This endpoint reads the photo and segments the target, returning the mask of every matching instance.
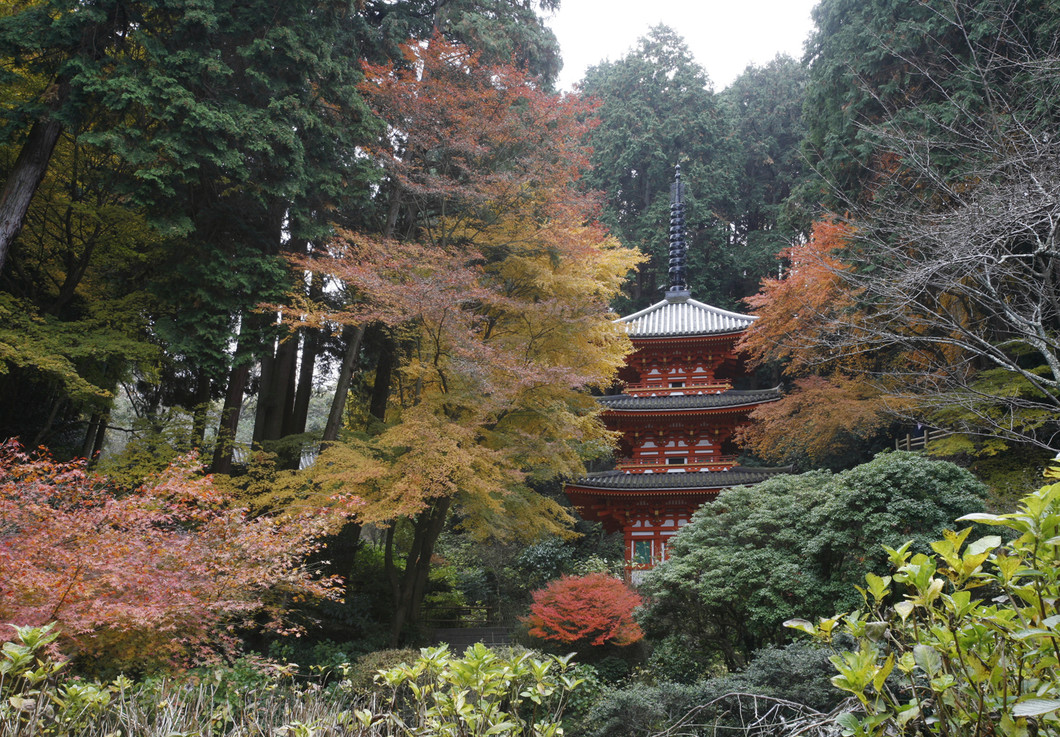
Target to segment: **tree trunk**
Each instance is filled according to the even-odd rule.
[[[270,406],[274,400],[273,384],[276,362],[275,341],[271,341],[265,352],[260,358],[260,373],[257,400],[252,437],[252,443],[256,445],[264,439],[266,419],[270,411]]]
[[[103,412],[93,413],[87,426],[81,449],[80,456],[91,461],[92,459],[92,450],[94,446],[100,425],[103,421]]]
[[[232,459],[233,447],[246,385],[250,370],[249,360],[243,360],[236,363],[231,370],[216,441],[214,455],[211,467],[211,473],[230,474],[232,469]]]
[[[434,547],[444,527],[451,501],[448,497],[435,500],[431,506],[416,518],[414,535],[403,573],[399,576],[393,557],[393,545],[394,527],[390,527],[387,532],[385,555],[385,565],[391,585],[394,610],[390,636],[390,647],[399,647],[404,634],[419,624],[423,601],[426,591]]]
[[[232,453],[245,392],[250,374],[250,369],[260,336],[259,330],[265,318],[258,314],[244,316],[242,323],[221,414],[211,470],[212,473],[230,474],[232,467]]]
[[[320,330],[313,328],[304,328],[301,358],[290,425],[284,428],[284,435],[304,433],[306,428],[309,406],[312,395],[315,363],[319,351],[321,340]]]
[[[279,410],[275,419],[276,424],[274,430],[276,437],[283,437],[290,433],[288,429],[292,423],[296,393],[296,372],[298,361],[299,338],[297,333],[292,333],[285,341],[281,342],[278,357],[277,386],[282,400],[279,404]]]
[[[298,362],[298,334],[292,333],[281,340],[275,355],[267,355],[262,358],[262,376],[260,388],[258,392],[258,412],[254,417],[254,443],[264,440],[274,440],[290,434],[284,430],[289,424],[295,401],[295,366]]]
[[[385,416],[391,389],[394,359],[392,342],[388,336],[384,334],[379,342],[379,354],[369,407],[369,425],[373,418],[380,422],[385,422]]]
[[[360,347],[365,331],[364,325],[360,325],[355,328],[347,326],[343,333],[347,341],[347,347],[340,370],[335,395],[332,402],[326,427],[322,438],[323,442],[332,442],[336,440],[341,426],[354,367],[360,352]]]
[[[262,367],[253,440],[257,444],[264,440],[273,440],[282,437],[284,433],[285,416],[289,420],[293,405],[294,369],[297,357],[297,336],[293,334],[280,341],[274,355],[265,355],[261,361]]]
[[[104,444],[107,431],[111,417],[111,412],[108,410],[102,413],[100,422],[97,428],[96,433],[89,458],[94,462],[98,457],[102,450]]]
[[[0,272],[2,272],[10,246],[21,229],[30,203],[46,172],[49,162],[62,129],[61,123],[53,118],[47,118],[34,123],[0,194]]]
[[[50,431],[53,425],[61,407],[65,403],[65,399],[57,391],[53,391],[52,396],[49,413],[46,421],[40,429],[32,442],[32,447],[37,447],[44,444],[44,439]]]
[[[192,410],[193,415],[192,430],[192,446],[201,449],[204,443],[210,397],[211,381],[206,372],[199,370],[197,377],[195,403]]]

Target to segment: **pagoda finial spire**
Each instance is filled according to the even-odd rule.
[[[678,163],[675,167],[675,178],[671,188],[669,243],[669,288],[667,292],[667,299],[686,299],[690,296],[686,281],[685,260],[686,252],[683,193],[684,187],[681,178],[680,166]]]

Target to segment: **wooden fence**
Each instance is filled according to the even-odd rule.
[[[954,434],[949,431],[925,427],[915,434],[909,433],[902,437],[896,438],[895,443],[895,449],[908,451],[923,450],[929,442]]]

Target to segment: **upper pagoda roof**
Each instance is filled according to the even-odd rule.
[[[632,338],[683,336],[704,336],[739,332],[748,328],[758,317],[728,311],[691,299],[686,291],[670,290],[662,301],[630,315],[618,318],[615,322],[625,324],[628,335]]]
[[[630,315],[618,318],[615,322],[625,324],[627,334],[632,338],[645,338],[679,336],[704,336],[730,334],[746,330],[758,317],[728,311],[691,299],[686,272],[686,260],[687,250],[684,213],[684,187],[679,164],[675,168],[675,179],[671,187],[668,276],[669,286],[663,301]]]

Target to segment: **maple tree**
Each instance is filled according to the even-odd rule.
[[[779,463],[803,461],[813,467],[832,467],[848,463],[856,454],[845,452],[852,444],[860,451],[882,431],[889,429],[894,422],[888,398],[876,387],[862,378],[837,374],[830,376],[808,376],[795,379],[781,400],[756,409],[750,416],[754,422],[737,430],[737,442],[760,458]]]
[[[850,272],[852,225],[832,216],[814,222],[809,240],[786,248],[778,255],[790,265],[783,277],[762,279],[760,291],[744,300],[759,318],[738,345],[757,364],[780,364],[792,383],[782,400],[758,408],[749,415],[754,422],[738,430],[737,440],[761,457],[773,462],[820,465],[844,465],[850,454],[845,452],[852,442],[860,446],[891,426],[902,403],[888,393],[872,370],[902,361],[906,355],[838,354],[829,350],[819,337],[857,324],[863,317],[858,291],[844,277]]]
[[[306,511],[280,519],[265,517],[248,519],[244,510],[233,508],[208,476],[197,476],[194,458],[184,458],[135,491],[121,492],[104,477],[87,472],[84,461],[56,462],[44,453],[29,453],[13,440],[0,445],[0,570],[0,619],[22,625],[61,624],[63,649],[93,667],[149,668],[207,659],[219,651],[238,647],[231,628],[258,621],[283,632],[285,606],[304,598],[337,596],[338,579],[317,576],[304,561],[341,516],[341,512]]]
[[[606,307],[637,260],[594,223],[594,201],[576,186],[586,159],[583,137],[588,109],[575,98],[546,94],[532,77],[510,67],[486,67],[467,49],[435,38],[427,45],[409,46],[407,66],[368,67],[365,94],[391,130],[372,152],[387,174],[388,220],[383,235],[345,232],[311,266],[345,291],[349,299],[345,306],[300,303],[309,321],[386,327],[395,361],[385,423],[367,438],[348,438],[327,448],[305,477],[318,488],[353,488],[366,504],[356,515],[359,522],[386,525],[386,563],[394,598],[393,640],[417,620],[435,542],[452,511],[458,513],[461,528],[473,535],[523,538],[566,533],[572,518],[556,500],[535,492],[533,485],[556,476],[581,473],[585,457],[606,452],[611,438],[598,419],[599,408],[584,389],[608,385],[628,348],[628,340],[612,323]],[[397,529],[408,524],[412,543],[399,551]]]
[[[831,364],[832,357],[822,352],[812,335],[830,330],[856,306],[856,295],[850,292],[841,275],[851,267],[843,260],[851,233],[850,226],[833,217],[824,217],[815,222],[807,242],[795,244],[781,251],[777,256],[790,264],[783,277],[763,279],[758,293],[743,300],[760,319],[741,341],[738,347],[758,362],[772,361],[784,362],[786,374],[795,375],[813,370],[823,364]]]
[[[641,596],[619,579],[605,573],[593,573],[583,576],[565,576],[553,581],[534,593],[529,615],[525,620],[533,637],[573,645],[601,646],[607,644],[627,646],[643,638],[643,632],[633,617],[633,611],[644,603]]]
[[[791,316],[782,316],[772,332],[789,354],[806,352],[822,375],[846,365],[847,373],[873,387],[897,417],[953,430],[963,436],[947,450],[996,454],[1013,442],[1056,453],[1060,432],[1055,420],[1060,401],[1060,348],[1058,344],[1056,204],[1060,178],[1057,166],[1056,12],[1052,4],[954,1],[912,4],[824,2],[814,11],[818,30],[810,41],[806,155],[825,186],[802,195],[829,204],[846,224],[843,247],[834,254],[843,265],[815,283],[838,285],[848,301],[819,320],[797,325]]]

